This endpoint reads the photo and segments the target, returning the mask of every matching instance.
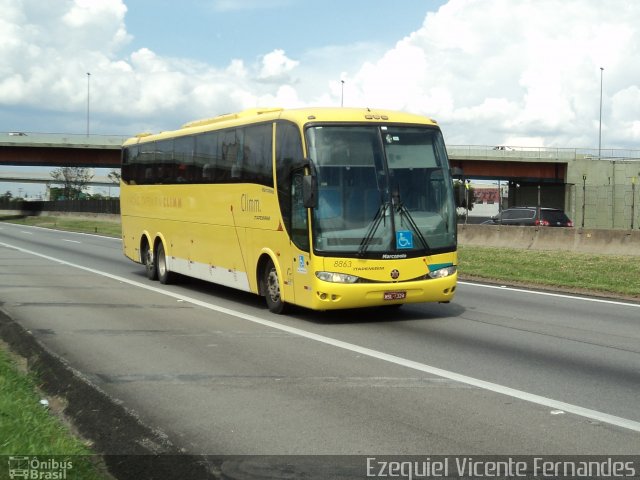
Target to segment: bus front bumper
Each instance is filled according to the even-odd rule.
[[[433,302],[450,302],[455,294],[457,283],[457,272],[447,277],[399,283],[367,283],[345,284],[326,282],[318,280],[314,281],[314,289],[311,308],[317,310],[324,310],[358,308],[398,304]]]

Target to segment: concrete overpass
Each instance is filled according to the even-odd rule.
[[[508,147],[504,146],[448,145],[448,152],[452,165],[462,168],[466,178],[484,180],[498,180],[510,182],[508,205],[536,205],[539,200],[542,206],[562,208],[568,212],[576,225],[597,228],[624,228],[628,225],[639,225],[640,193],[636,186],[640,173],[640,150],[604,149],[545,148]],[[120,168],[120,147],[127,137],[112,135],[52,134],[9,132],[0,134],[0,165],[57,167],[72,166],[95,168]]]
[[[448,151],[452,165],[463,167],[466,178],[492,180],[504,180],[509,182],[509,197],[506,206],[525,205],[538,205],[565,209],[577,227],[612,229],[637,229],[640,225],[640,150],[616,149],[588,149],[467,146],[449,146]]]
[[[9,132],[0,134],[0,165],[61,167],[66,166],[98,168],[120,168],[120,153],[122,143],[126,140],[127,136],[103,135],[86,135]]]
[[[465,146],[447,146],[452,165],[463,169],[466,177],[480,179],[495,179],[549,183],[567,183],[569,175],[569,165],[581,160],[597,160],[598,150],[563,148],[533,148],[521,147]],[[62,166],[73,166],[93,168],[120,168],[120,147],[127,137],[114,135],[57,134],[9,132],[0,135],[0,165],[57,167]],[[611,160],[636,159],[640,158],[640,151],[626,150],[602,150],[601,154],[602,160]]]

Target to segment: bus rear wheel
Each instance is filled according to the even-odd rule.
[[[160,242],[156,249],[156,263],[157,273],[159,281],[163,284],[170,284],[174,278],[174,274],[170,271],[168,269],[166,260],[166,256],[163,244]]]
[[[270,311],[277,314],[281,314],[285,311],[286,305],[281,298],[280,285],[277,271],[272,260],[269,260],[264,270],[263,283],[263,289],[267,305]]]
[[[145,244],[142,250],[142,259],[145,267],[146,273],[147,278],[151,280],[158,280],[158,271],[153,252],[149,245]]]

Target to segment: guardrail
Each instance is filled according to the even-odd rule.
[[[608,161],[615,160],[621,160],[640,161],[640,150],[622,149],[603,149],[599,151],[595,149],[569,148],[529,147],[516,147],[476,145],[447,145],[447,151],[449,156],[455,159],[489,159],[493,160],[502,158],[509,159],[527,159],[539,161],[569,161],[579,159],[587,159]]]

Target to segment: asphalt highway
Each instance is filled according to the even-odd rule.
[[[288,316],[271,315],[260,297],[189,279],[167,287],[145,279],[144,268],[123,257],[120,240],[2,223],[0,227],[0,300],[2,310],[84,378],[187,453],[261,455],[372,455],[639,454],[640,442],[640,304],[461,282],[454,303],[405,306],[398,310],[375,309],[325,313],[296,310]]]

